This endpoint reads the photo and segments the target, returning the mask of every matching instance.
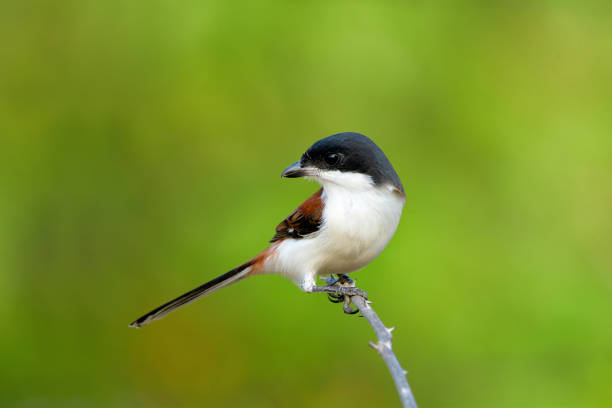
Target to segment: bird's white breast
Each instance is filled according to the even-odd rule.
[[[324,260],[322,267],[317,270],[317,274],[338,273],[349,273],[365,266],[381,253],[392,237],[398,225],[405,199],[386,186],[381,186],[355,191],[344,188],[325,188],[323,197],[325,204],[323,215],[324,221],[320,236],[323,248],[321,250]]]
[[[276,251],[276,255],[270,261],[270,272],[285,275],[303,289],[308,291],[315,283],[315,275],[349,273],[365,266],[381,253],[394,234],[399,222],[405,198],[390,186],[375,186],[367,175],[353,173],[337,173],[316,179],[324,186],[322,197],[324,204],[322,228],[311,236],[297,240],[291,239],[281,242]]]

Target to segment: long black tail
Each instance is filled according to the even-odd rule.
[[[158,307],[131,323],[130,327],[138,328],[161,318],[173,311],[197,299],[208,295],[220,289],[236,282],[247,276],[252,262],[250,261],[226,273],[221,275],[206,283]]]

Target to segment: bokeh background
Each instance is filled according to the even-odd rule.
[[[323,296],[305,295],[281,277],[264,276],[237,284],[141,330],[128,329],[128,323],[153,307],[239,264],[265,247],[275,225],[318,186],[308,181],[279,179],[280,172],[316,140],[339,131],[359,131],[372,137],[387,153],[405,184],[408,200],[398,232],[382,256],[354,277],[369,294],[385,323],[396,327],[394,345],[421,407],[605,407],[612,399],[612,7],[609,1],[473,2],[445,1],[419,2],[378,1],[314,2],[254,1],[36,1],[0,2],[0,402],[3,407],[336,407],[397,407],[396,391],[382,361],[366,344],[375,337],[364,319],[345,315]]]

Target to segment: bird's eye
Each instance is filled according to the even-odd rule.
[[[325,161],[330,165],[334,165],[338,163],[340,159],[340,155],[336,153],[330,153],[325,156]]]

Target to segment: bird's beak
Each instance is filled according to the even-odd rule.
[[[312,173],[310,168],[306,168],[301,166],[301,162],[299,161],[294,163],[287,168],[282,172],[281,177],[288,178],[295,178],[307,176]]]

